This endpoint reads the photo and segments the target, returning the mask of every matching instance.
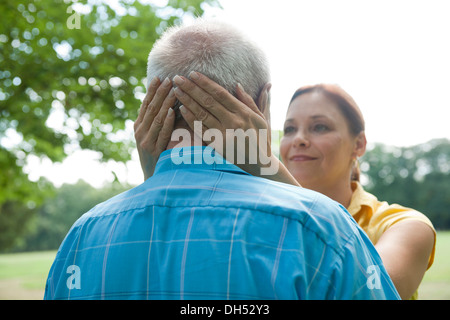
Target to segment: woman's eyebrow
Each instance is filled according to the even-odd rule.
[[[325,115],[319,114],[317,115],[313,115],[308,118],[314,119],[323,118],[329,119],[329,117]],[[293,118],[289,118],[285,120],[285,123],[289,122],[293,122],[296,120]]]
[[[330,118],[325,115],[319,114],[318,115],[314,115],[309,118],[315,119],[320,118]]]

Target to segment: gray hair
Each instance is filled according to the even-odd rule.
[[[264,85],[270,81],[270,75],[268,63],[264,53],[260,48],[237,29],[223,22],[207,19],[197,18],[190,24],[184,24],[168,28],[161,37],[154,45],[148,57],[147,79],[148,85],[155,76],[162,80],[168,77],[172,79],[176,74],[188,78],[191,71],[198,71],[216,82],[234,95],[236,94],[236,86],[239,82],[248,94],[256,101]]]

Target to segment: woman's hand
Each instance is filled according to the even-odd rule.
[[[166,148],[170,140],[174,126],[175,114],[171,108],[175,104],[176,100],[171,81],[167,78],[161,83],[158,78],[154,78],[150,84],[147,93],[141,106],[139,114],[134,125],[135,137],[140,160],[144,175],[145,180],[152,176],[160,155]]]
[[[218,149],[216,140],[214,144],[217,152],[221,154],[230,162],[238,165],[245,170],[253,174],[263,166],[258,152],[263,151],[262,156],[271,157],[270,138],[270,129],[264,115],[258,108],[252,98],[245,93],[241,85],[237,85],[236,94],[239,100],[226,90],[202,74],[192,72],[190,76],[192,81],[184,77],[176,76],[173,81],[177,87],[174,92],[178,99],[183,105],[180,109],[182,115],[195,134],[199,134],[207,145],[205,137],[212,138],[203,134],[209,129],[219,130],[224,141],[218,141],[223,147]],[[259,143],[246,143],[244,147],[238,148],[238,144],[233,143],[233,147],[227,150],[227,139],[234,139],[233,135],[237,129],[252,133]],[[269,84],[262,89],[260,100],[267,106]],[[202,121],[203,133],[196,132],[193,121]],[[256,156],[258,165],[249,166],[249,163],[255,163]]]
[[[242,86],[238,83],[235,97],[222,87],[207,77],[197,72],[191,72],[190,76],[191,80],[184,77],[176,76],[174,82],[176,86],[175,95],[183,105],[180,109],[182,116],[194,132],[194,121],[201,121],[204,131],[212,128],[220,130],[223,138],[222,146],[226,147],[227,139],[235,139],[229,134],[240,128],[246,133],[250,129],[258,136],[256,145],[247,142],[245,148],[237,149],[237,144],[233,143],[234,148],[233,152],[228,152],[224,149],[218,151],[230,162],[238,166],[245,171],[256,176],[262,176],[277,181],[299,185],[277,158],[271,153],[271,134],[270,123],[265,115],[269,116],[269,92],[271,84],[266,84],[259,95],[258,106],[251,97],[244,90]],[[277,170],[265,170],[270,174],[262,174],[263,169],[272,169],[273,165]],[[235,161],[238,159],[245,159],[245,161]],[[207,143],[211,141],[203,141]]]

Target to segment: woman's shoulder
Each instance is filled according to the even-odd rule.
[[[386,201],[378,200],[374,208],[372,220],[373,218],[375,222],[386,224],[386,228],[387,228],[399,222],[404,221],[413,221],[411,220],[422,221],[428,225],[434,230],[433,224],[427,216],[423,213],[413,208],[408,207],[395,203],[389,203]]]
[[[357,181],[352,184],[353,194],[349,208],[349,212],[355,215],[365,207],[371,210],[365,210],[370,213],[371,219],[382,220],[393,220],[392,223],[405,219],[415,219],[421,220],[432,225],[431,222],[426,215],[413,208],[408,207],[395,203],[389,203],[366,191]]]
[[[420,221],[426,224],[435,230],[433,225],[429,218],[423,213],[413,208],[411,208],[395,203],[389,203],[364,190],[362,186],[358,183],[353,185],[354,193],[349,207],[349,211],[358,223],[369,235],[372,241],[376,243],[376,240],[391,226],[402,221]]]

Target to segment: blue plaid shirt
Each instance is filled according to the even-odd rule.
[[[367,237],[341,205],[316,192],[252,176],[224,160],[218,154],[214,154],[215,163],[208,164],[201,160],[202,151],[215,152],[207,146],[167,150],[160,157],[154,175],[141,185],[101,203],[85,214],[75,223],[62,243],[49,273],[44,299],[316,299],[399,299],[398,295],[375,249]],[[180,163],[179,151],[183,153],[183,159],[190,163]]]

